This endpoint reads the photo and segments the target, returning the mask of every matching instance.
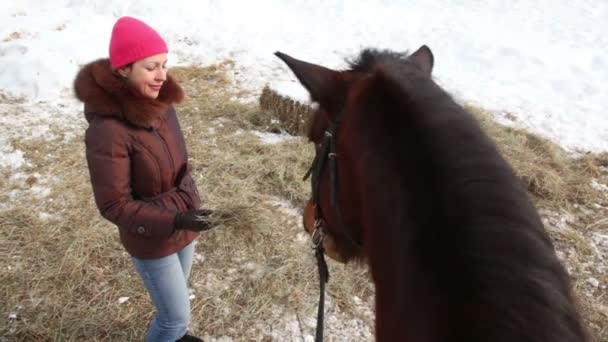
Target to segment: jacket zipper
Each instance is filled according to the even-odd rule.
[[[166,142],[158,132],[157,129],[153,129],[154,135],[160,140],[164,150],[169,159],[171,171],[171,179],[173,179],[174,175],[174,170],[175,168],[174,163],[167,144]]]
[[[159,139],[168,158],[170,163],[171,178],[173,181],[174,175],[175,171],[174,173],[175,168],[173,160],[167,144],[163,137],[159,134],[156,128],[153,128],[152,130],[155,136]],[[180,238],[178,237],[182,235],[183,231],[184,230],[175,230],[174,233],[174,237],[175,239]],[[161,177],[162,179],[162,174]]]

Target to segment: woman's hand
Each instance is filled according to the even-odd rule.
[[[191,210],[186,212],[177,213],[175,220],[175,230],[181,230],[185,229],[199,232],[209,230],[214,227],[210,218],[210,216],[213,212],[213,210],[207,209],[199,209],[195,210]]]

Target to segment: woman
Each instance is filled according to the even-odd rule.
[[[102,216],[117,225],[122,244],[131,256],[136,270],[140,276],[156,308],[156,314],[146,334],[145,341],[203,341],[186,333],[191,311],[187,283],[192,263],[195,239],[200,231],[209,229],[209,210],[199,209],[200,198],[187,161],[187,151],[173,104],[181,101],[184,96],[182,89],[167,73],[167,45],[157,32],[142,21],[129,17],[122,17],[113,26],[108,59],[99,59],[85,66],[79,71],[74,84],[76,97],[84,103],[85,116],[89,124],[85,137],[87,161],[96,204]]]

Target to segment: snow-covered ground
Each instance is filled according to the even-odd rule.
[[[237,76],[244,86],[256,93],[267,83],[282,82],[281,88],[301,99],[303,92],[297,85],[286,88],[285,81],[293,81],[293,76],[272,53],[278,49],[299,58],[337,68],[345,66],[344,57],[353,57],[362,47],[371,46],[400,50],[417,48],[420,44],[429,44],[436,57],[435,75],[438,81],[459,98],[495,110],[500,119],[516,117],[515,123],[552,138],[569,149],[608,151],[608,117],[604,111],[608,104],[608,3],[602,0],[522,0],[505,2],[501,0],[386,1],[282,1],[278,0],[244,1],[184,0],[174,4],[156,0],[140,1],[110,0],[21,0],[4,3],[0,11],[0,90],[8,94],[25,96],[29,101],[48,100],[68,103],[69,88],[79,65],[106,55],[112,23],[121,15],[132,15],[147,21],[167,39],[172,53],[173,64],[208,64],[231,58],[236,62]],[[25,115],[42,116],[46,114],[33,110]]]

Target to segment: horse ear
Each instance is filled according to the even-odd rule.
[[[407,58],[412,61],[425,72],[430,75],[432,71],[434,64],[434,57],[432,52],[428,46],[423,45]]]
[[[329,101],[337,82],[339,82],[338,72],[321,66],[298,60],[286,54],[276,51],[275,55],[285,62],[295,75],[303,86],[306,88],[311,96],[312,100],[324,105]]]

